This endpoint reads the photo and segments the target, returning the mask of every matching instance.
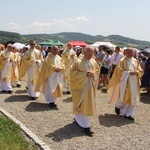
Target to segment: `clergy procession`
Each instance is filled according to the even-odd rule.
[[[61,54],[60,47],[55,45],[51,47],[42,47],[36,44],[36,40],[30,40],[29,45],[20,50],[18,49],[10,43],[6,44],[6,48],[0,50],[0,93],[13,95],[13,87],[21,88],[23,81],[26,85],[26,92],[28,95],[30,100],[37,101],[41,93],[44,95],[45,101],[49,107],[49,109],[59,109],[59,104],[57,107],[57,99],[65,94],[71,95],[72,99],[72,111],[74,115],[73,122],[81,127],[86,135],[92,137],[94,133],[91,128],[90,120],[89,116],[95,116],[96,112],[96,101],[97,91],[104,87],[109,95],[108,104],[113,104],[116,115],[120,115],[134,123],[134,113],[136,108],[140,102],[140,88],[145,88],[149,96],[150,94],[150,54],[145,55],[136,49],[131,47],[127,47],[123,49],[117,46],[113,49],[100,44],[97,49],[91,45],[87,45],[84,47],[80,47],[73,48],[72,43],[67,43]]]

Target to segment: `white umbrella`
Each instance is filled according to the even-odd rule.
[[[141,52],[150,53],[150,48],[146,48]]]
[[[13,46],[14,47],[19,50],[23,48],[25,45],[21,43],[14,43]]]
[[[123,50],[126,50],[127,48],[128,47],[124,47]]]
[[[150,48],[145,48],[142,52],[144,55],[149,57],[150,55]]]
[[[80,46],[75,46],[75,48],[80,48]]]

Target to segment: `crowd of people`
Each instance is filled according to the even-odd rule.
[[[130,120],[134,121],[134,116],[133,118],[135,107],[139,104],[140,98],[140,87],[143,87],[147,89],[147,93],[150,94],[150,54],[145,56],[141,53],[137,53],[134,48],[129,47],[123,50],[117,46],[114,51],[106,46],[100,45],[97,49],[89,45],[84,48],[80,47],[73,49],[72,43],[67,43],[65,49],[61,52],[57,46],[53,46],[48,48],[43,48],[39,45],[37,45],[35,40],[31,40],[29,43],[29,47],[25,46],[22,50],[19,50],[11,44],[9,43],[6,48],[0,51],[0,91],[3,93],[13,94],[13,86],[21,87],[21,80],[26,81],[27,85],[27,92],[31,100],[36,100],[42,92],[45,96],[45,99],[51,109],[57,108],[56,101],[57,97],[63,97],[63,91],[72,95],[73,104],[74,122],[83,128],[86,135],[93,136],[93,132],[90,127],[90,122],[88,116],[94,116],[96,112],[96,91],[102,87],[106,87],[109,95],[109,103],[115,103],[115,111],[117,115],[121,115]]]

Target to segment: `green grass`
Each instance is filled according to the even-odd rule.
[[[35,146],[32,142],[28,143],[25,137],[25,136],[20,129],[20,127],[12,121],[6,117],[0,114],[0,150],[38,150],[37,146]]]

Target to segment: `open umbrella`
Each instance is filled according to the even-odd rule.
[[[143,51],[143,52],[150,53],[150,48],[145,48]]]
[[[145,56],[149,56],[150,54],[150,48],[145,48],[142,52]]]
[[[13,47],[15,47],[15,48],[20,50],[21,48],[22,50],[25,45],[20,43],[15,43],[14,42]]]

